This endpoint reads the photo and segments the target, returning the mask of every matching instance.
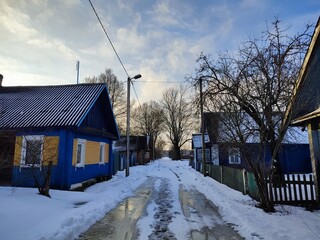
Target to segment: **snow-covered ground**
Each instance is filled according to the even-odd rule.
[[[89,188],[84,192],[75,192],[51,190],[51,199],[38,195],[36,189],[3,187],[0,188],[0,239],[4,240],[43,239],[74,239],[87,229],[107,212],[127,197],[131,196],[136,188],[151,176],[166,178],[170,184],[173,194],[178,194],[179,184],[183,183],[185,187],[190,189],[194,187],[219,207],[220,213],[225,221],[235,225],[235,229],[247,239],[320,239],[320,211],[309,212],[302,208],[286,206],[277,207],[278,213],[268,214],[255,207],[255,202],[251,198],[229,188],[208,177],[204,177],[188,166],[188,161],[175,161],[165,158],[148,165],[130,168],[130,176],[126,178],[124,172],[120,172],[109,181],[97,184]],[[188,230],[182,215],[179,217],[175,217],[169,226],[178,239],[185,239],[185,234]],[[143,218],[138,226],[147,226],[143,222],[153,222],[152,206],[146,209],[149,215]],[[151,229],[142,229],[141,239],[151,233]],[[176,181],[177,174],[182,181]],[[177,204],[172,207],[177,208]],[[177,209],[173,211],[182,211]]]

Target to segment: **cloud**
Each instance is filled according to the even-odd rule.
[[[227,1],[191,1],[167,0],[147,1],[141,0],[127,1],[123,0],[111,1],[102,1],[94,0],[93,3],[121,59],[130,75],[142,74],[142,80],[149,82],[136,84],[137,91],[141,102],[153,99],[159,99],[163,90],[169,86],[177,86],[177,84],[171,85],[167,82],[175,81],[183,82],[186,75],[191,74],[196,66],[195,62],[200,53],[215,53],[235,50],[240,41],[253,31],[260,33],[265,26],[265,20],[272,19],[275,13],[280,12],[280,17],[287,21],[297,22],[308,18],[315,21],[311,16],[318,16],[318,9],[312,4],[309,10],[298,14],[293,11],[287,14],[292,9],[285,3],[255,0]],[[107,68],[111,68],[120,80],[126,81],[127,77],[101,28],[91,7],[87,0],[14,0],[0,0],[0,36],[1,40],[0,57],[1,70],[7,80],[13,76],[24,79],[24,84],[42,84],[44,78],[47,83],[70,83],[75,82],[75,61],[80,60],[80,78],[97,75]],[[282,17],[280,9],[285,9],[286,17]],[[165,82],[167,83],[150,83],[152,82]]]
[[[23,13],[17,9],[15,9],[7,5],[6,6],[6,2],[1,2],[0,5],[1,12],[0,19],[0,28],[10,33],[22,41],[23,41],[30,38],[36,36],[37,32],[34,28],[30,27],[29,24],[30,19],[29,15]]]
[[[151,21],[157,24],[157,26],[168,27],[174,27],[182,29],[186,29],[186,28],[190,27],[189,24],[191,18],[192,20],[192,14],[194,13],[191,7],[187,4],[181,1],[162,0],[158,0],[152,7],[152,10],[147,12],[149,17],[150,17]]]
[[[155,100],[156,101],[160,100],[163,91],[167,86],[167,84],[163,83],[167,80],[167,76],[163,73],[159,73],[155,68],[145,65],[144,66],[140,68],[140,73],[142,74],[142,78],[141,81],[144,81],[139,83],[138,79],[135,84],[137,91],[138,96],[141,103],[151,100]]]
[[[53,9],[46,10],[48,6],[46,1],[1,1],[0,6],[0,36],[3,41],[0,57],[2,75],[6,75],[5,85],[7,81],[12,85],[17,85],[50,84],[67,83],[73,81],[74,63],[79,57],[79,53],[65,43],[65,39],[50,35],[49,26],[46,24],[56,17]],[[67,4],[76,4],[76,0]],[[39,17],[44,22],[39,21]]]

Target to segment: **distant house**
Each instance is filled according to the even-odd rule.
[[[113,162],[112,141],[119,139],[118,130],[111,106],[107,88],[105,84],[79,84],[81,85],[0,87],[0,183],[16,186],[31,187],[36,186],[32,174],[41,174],[42,169],[52,160],[53,165],[51,179],[51,187],[58,189],[71,189],[90,179],[101,178],[108,176],[112,173]]]
[[[149,140],[147,136],[130,136],[129,150],[130,156],[129,165],[131,166],[138,165],[142,165],[146,164],[150,162],[151,152],[151,143],[147,141]],[[114,142],[115,156],[116,154],[115,160],[115,164],[119,165],[118,170],[122,170],[124,169],[126,165],[127,153],[127,141],[126,136],[122,136],[118,141]]]
[[[235,143],[227,142],[223,140],[220,136],[222,133],[220,122],[221,113],[212,112],[210,113],[204,113],[204,122],[206,135],[209,139],[205,140],[206,143],[206,162],[211,164],[231,167],[233,168],[246,169],[250,171],[250,169],[242,157],[242,153]],[[304,173],[310,173],[311,170],[309,146],[307,143],[303,143],[297,142],[282,144],[279,156],[281,166],[284,173],[291,173],[295,172]],[[197,166],[198,170],[202,163],[202,144],[196,142],[199,142],[199,134],[193,134],[193,144],[195,151],[195,161],[194,166]],[[246,148],[251,152],[253,157],[259,153],[259,144],[253,141],[246,143]],[[268,146],[265,147],[264,157],[266,165],[270,165],[271,161],[271,153],[268,148]]]
[[[294,102],[287,112],[287,117],[292,109],[292,117],[293,119],[292,124],[296,126],[300,126],[308,129],[313,173],[315,177],[315,181],[318,204],[320,201],[319,197],[320,187],[319,171],[320,157],[320,35],[320,18],[319,18],[313,34],[312,40],[303,62],[299,77],[295,87],[293,96]]]
[[[200,167],[203,162],[203,157],[202,150],[203,152],[202,143],[202,134],[198,133],[199,134],[192,134],[192,142],[193,156],[192,167],[199,171],[200,169]],[[208,133],[204,134],[205,148],[205,154],[206,162],[211,163],[218,165],[220,163],[214,163],[215,159],[214,158],[213,160],[211,156],[212,152],[210,141]]]

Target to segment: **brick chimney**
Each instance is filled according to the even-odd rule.
[[[0,74],[0,87],[2,87],[3,76],[4,75]]]

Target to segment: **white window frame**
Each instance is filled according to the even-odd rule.
[[[22,140],[21,157],[20,166],[25,167],[41,167],[43,159],[43,151],[44,135],[24,135],[23,137],[22,135]],[[27,145],[27,141],[28,141],[32,140],[40,140],[41,142],[40,159],[40,163],[38,164],[32,164],[26,163]]]
[[[100,142],[99,155],[99,164],[103,165],[104,163],[105,165],[105,144],[104,142]],[[102,147],[102,151],[101,153],[101,149]]]
[[[235,147],[231,147],[233,148],[229,148],[228,154],[229,156],[229,164],[241,164],[241,156],[240,149]]]
[[[76,152],[76,167],[84,167],[85,165],[85,158],[86,140],[84,139],[77,139]],[[79,145],[83,146],[81,148],[80,162],[78,162],[78,145]]]

